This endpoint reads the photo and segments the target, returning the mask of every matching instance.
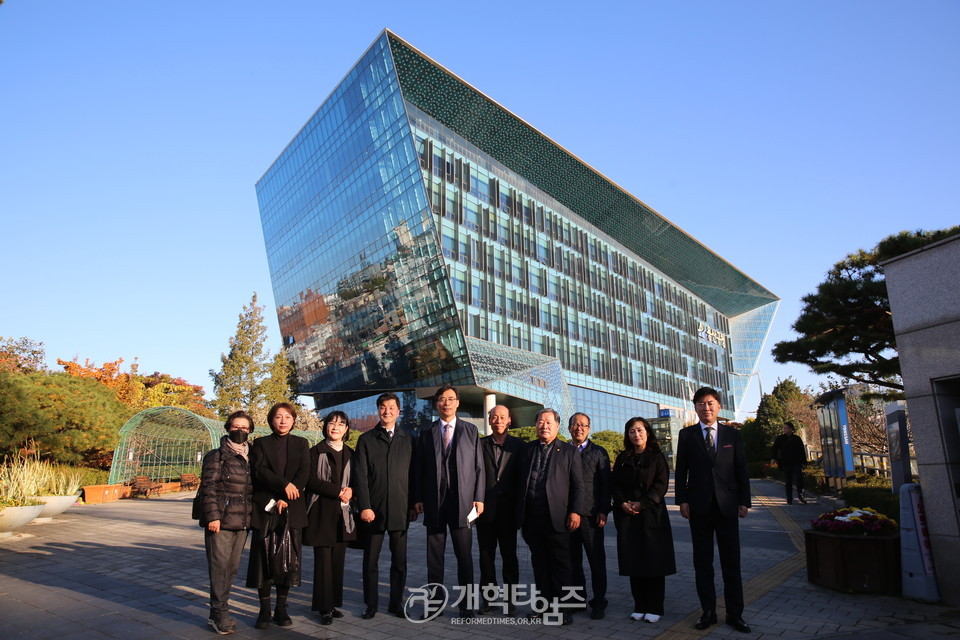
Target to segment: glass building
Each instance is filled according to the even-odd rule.
[[[256,184],[282,338],[297,366],[301,394],[313,396],[319,409],[340,407],[353,417],[374,412],[373,397],[386,390],[405,392],[402,420],[412,425],[431,415],[425,399],[447,382],[461,387],[463,414],[480,418],[494,402],[511,406],[517,425],[532,424],[535,411],[545,406],[558,409],[564,422],[574,410],[590,414],[595,429],[620,429],[627,418],[690,412],[693,390],[708,385],[722,391],[725,417],[732,417],[754,369],[780,299],[708,248],[532,127],[389,31],[384,30]]]

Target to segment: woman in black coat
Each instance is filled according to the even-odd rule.
[[[620,575],[629,576],[631,589],[635,604],[631,619],[654,623],[664,614],[665,576],[676,573],[672,533],[664,499],[669,481],[668,465],[649,423],[644,418],[634,417],[626,422],[624,434],[624,450],[616,459],[611,478]]]
[[[311,464],[307,490],[307,526],[303,533],[303,544],[314,547],[314,573],[312,610],[319,612],[321,625],[328,625],[343,615],[336,607],[343,606],[343,582],[345,553],[348,542],[356,540],[357,534],[353,515],[351,511],[352,449],[344,444],[349,431],[349,420],[342,411],[334,411],[324,418],[323,434],[325,439],[310,449]]]
[[[273,432],[270,436],[256,438],[251,448],[251,465],[253,477],[254,505],[252,525],[254,529],[246,586],[259,589],[260,611],[255,626],[261,629],[269,627],[271,622],[270,608],[271,586],[276,585],[277,601],[272,620],[280,626],[290,626],[292,621],[287,612],[287,598],[290,587],[300,585],[300,568],[281,577],[272,574],[265,548],[265,538],[277,524],[279,516],[286,517],[292,534],[292,543],[297,557],[302,558],[300,531],[307,523],[305,502],[302,495],[305,489],[309,473],[309,444],[306,439],[291,434],[296,418],[296,410],[290,403],[277,403],[268,411],[268,421]]]
[[[208,622],[219,635],[233,633],[236,625],[229,613],[229,597],[233,580],[237,572],[251,522],[251,514],[253,506],[248,437],[253,428],[253,419],[242,410],[230,414],[224,425],[227,434],[221,437],[220,447],[207,453],[203,459],[199,500],[201,509],[199,523],[204,529],[210,588],[210,616]]]

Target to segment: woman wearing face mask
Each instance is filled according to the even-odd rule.
[[[300,585],[300,570],[290,571],[282,576],[276,576],[269,565],[264,541],[276,521],[267,510],[268,505],[277,514],[286,517],[292,536],[292,544],[296,556],[301,557],[301,529],[307,524],[305,503],[302,495],[305,489],[310,469],[309,443],[306,439],[291,434],[296,418],[296,409],[290,403],[277,403],[268,411],[268,421],[273,434],[255,439],[251,449],[251,465],[254,487],[253,533],[246,586],[258,590],[260,609],[255,627],[261,630],[271,625],[271,588],[276,585],[277,599],[272,621],[280,626],[289,626],[293,623],[287,611],[287,600],[289,589]]]
[[[231,413],[225,423],[226,435],[221,437],[220,447],[207,453],[203,460],[201,478],[202,493],[200,525],[205,529],[205,543],[210,585],[210,616],[208,622],[218,634],[234,633],[235,623],[229,614],[228,601],[232,582],[236,574],[250,525],[253,506],[248,437],[253,428],[253,420],[243,410]]]
[[[303,544],[314,547],[314,574],[312,610],[318,611],[321,625],[328,625],[344,615],[335,607],[343,606],[343,582],[345,553],[348,542],[357,539],[357,534],[350,504],[352,498],[351,475],[353,450],[345,444],[349,429],[349,420],[342,411],[334,411],[324,418],[323,434],[325,439],[311,449],[310,478],[308,482],[307,514],[308,522],[303,535]]]

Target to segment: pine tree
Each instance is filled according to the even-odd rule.
[[[232,412],[241,409],[250,412],[256,412],[263,409],[265,402],[262,395],[261,386],[268,370],[267,359],[269,354],[265,351],[266,329],[263,318],[264,306],[257,306],[257,294],[254,293],[249,305],[244,306],[239,318],[236,333],[229,341],[229,353],[221,355],[221,368],[219,372],[210,369],[210,375],[213,380],[215,397],[212,405],[219,415],[224,418]]]
[[[890,398],[901,397],[903,387],[892,319],[882,265],[884,261],[960,233],[960,225],[941,230],[902,232],[884,238],[870,251],[858,250],[834,265],[816,291],[803,297],[803,309],[792,327],[798,338],[777,343],[772,350],[775,361],[782,363],[794,362],[806,365],[817,374],[833,374],[852,381],[873,385]]]
[[[274,356],[266,370],[266,376],[257,389],[260,402],[259,406],[252,411],[248,411],[254,419],[256,426],[266,426],[266,416],[270,407],[277,403],[284,402],[296,404],[294,390],[296,383],[296,372],[293,362],[289,360],[284,349]],[[305,416],[302,411],[298,410],[297,426],[302,429]]]

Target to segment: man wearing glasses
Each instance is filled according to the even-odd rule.
[[[737,429],[717,422],[721,407],[720,392],[705,386],[696,392],[693,400],[700,422],[679,431],[676,453],[675,493],[682,517],[689,520],[691,533],[697,590],[703,612],[695,627],[699,631],[717,623],[713,560],[713,539],[716,538],[722,573],[727,624],[742,633],[750,633],[750,628],[742,618],[744,605],[740,565],[739,518],[745,518],[751,505],[749,480],[742,437]]]

